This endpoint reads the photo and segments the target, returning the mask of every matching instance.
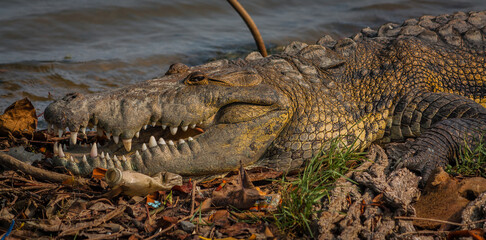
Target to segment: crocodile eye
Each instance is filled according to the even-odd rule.
[[[208,79],[206,75],[204,73],[200,72],[193,72],[186,78],[185,83],[189,85],[201,85],[208,84]]]

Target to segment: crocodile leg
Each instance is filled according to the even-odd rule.
[[[486,109],[479,104],[467,98],[456,95],[445,93],[417,93],[413,99],[404,99],[397,106],[391,131],[394,132],[394,137],[401,135],[404,137],[411,137],[420,135],[411,145],[409,150],[403,156],[400,165],[408,168],[421,174],[425,183],[433,171],[438,167],[443,167],[452,159],[458,157],[461,148],[467,143],[470,147],[474,147],[486,132]]]

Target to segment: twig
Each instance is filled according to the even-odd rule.
[[[238,13],[243,19],[246,24],[250,30],[256,43],[260,53],[261,53],[264,58],[268,55],[262,38],[258,29],[256,25],[253,21],[249,14],[247,12],[237,0],[227,0],[230,4]]]
[[[62,183],[69,179],[73,179],[75,183],[79,184],[83,184],[87,183],[87,180],[83,178],[75,178],[72,176],[57,173],[38,168],[25,163],[17,159],[2,152],[0,152],[0,165],[4,166],[7,168],[14,170],[19,170],[34,177],[35,178],[40,180],[44,180],[53,182]]]
[[[179,220],[175,223],[172,224],[168,227],[159,232],[158,232],[155,234],[145,239],[146,240],[148,240],[156,238],[163,234],[171,229],[179,223],[188,219],[192,216],[190,215],[188,216],[187,216]]]
[[[410,235],[428,235],[432,234],[436,235],[441,234],[447,234],[450,232],[448,231],[439,231],[425,230],[421,230],[423,231],[408,232],[402,233],[399,235],[400,237]]]
[[[125,211],[126,207],[126,206],[123,205],[119,208],[118,208],[103,216],[94,220],[95,221],[85,223],[81,223],[77,226],[72,228],[67,229],[60,233],[59,236],[65,236],[75,234],[84,229],[97,226],[108,221],[117,216]]]
[[[457,223],[443,220],[435,219],[426,218],[414,217],[398,216],[394,218],[396,219],[403,220],[418,220],[427,221],[443,223],[458,226],[463,226],[466,224]]]
[[[192,188],[192,196],[191,207],[190,216],[193,216],[194,212],[195,204],[195,197],[196,185],[196,181],[193,181]]]

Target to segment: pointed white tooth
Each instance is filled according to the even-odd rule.
[[[109,153],[106,153],[106,158],[107,160],[111,160],[110,155],[109,157]]]
[[[188,126],[192,129],[194,129],[196,126],[196,124],[191,124]]]
[[[130,152],[131,151],[132,143],[132,139],[122,139],[123,144],[127,152]]]
[[[59,146],[58,142],[55,142],[53,148],[54,156],[57,156],[59,152]]]
[[[102,152],[100,157],[103,158],[105,158],[104,152]]]
[[[64,158],[65,156],[62,146],[62,144],[59,144],[58,151],[59,157]]]
[[[152,122],[151,124],[154,128],[156,126],[156,122]]]
[[[63,134],[63,129],[58,129],[58,137],[61,138]]]
[[[151,148],[157,146],[157,143],[154,136],[151,136],[149,141],[148,146]]]
[[[167,125],[163,124],[161,125],[163,130],[165,130],[167,127]]]
[[[117,144],[119,143],[119,136],[115,136],[114,134],[113,139],[116,145]]]
[[[90,152],[90,157],[93,158],[97,157],[98,153],[97,144],[93,144]]]
[[[202,125],[203,122],[201,121],[200,120],[199,125]]]
[[[182,126],[181,128],[184,132],[188,130],[188,126],[186,125],[187,126]]]
[[[169,145],[174,146],[174,142],[172,140],[168,140],[167,143]]]
[[[86,155],[83,154],[82,162],[83,160],[83,162],[87,162],[87,160]]]
[[[86,134],[86,127],[81,127],[80,130],[83,134]]]
[[[71,145],[75,145],[77,142],[77,137],[78,133],[76,132],[71,132],[70,139]]]
[[[140,132],[136,132],[135,135],[136,138],[139,138],[140,134]]]
[[[163,138],[159,138],[158,143],[158,144],[163,145],[167,144],[166,143],[164,139]]]
[[[193,141],[194,139],[192,137],[188,137],[188,141]]]
[[[175,135],[177,133],[178,127],[170,127],[170,131],[172,135]]]
[[[122,159],[123,161],[127,161],[127,157],[126,159],[125,155],[122,155]]]
[[[135,155],[138,157],[140,157],[140,152],[139,154],[138,150],[136,150]]]
[[[144,125],[143,128],[145,131],[147,129],[148,125]]]
[[[184,139],[180,139],[178,143],[181,144],[185,143]]]
[[[142,147],[142,151],[146,151],[147,149],[147,147],[145,143],[143,143]]]
[[[70,156],[70,161],[74,162],[73,156]]]
[[[63,144],[62,147],[64,151],[67,151],[67,146]]]
[[[119,161],[116,155],[114,155],[114,161]]]

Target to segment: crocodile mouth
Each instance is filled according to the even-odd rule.
[[[268,120],[280,115],[284,112],[274,105],[262,105],[247,103],[231,103],[222,107],[215,113],[210,116],[195,123],[183,120],[178,121],[180,125],[173,125],[159,121],[152,122],[142,126],[132,139],[120,139],[120,136],[114,136],[93,123],[94,118],[90,119],[88,126],[97,131],[97,137],[87,138],[75,131],[71,132],[69,144],[65,143],[56,143],[54,147],[54,162],[65,167],[76,174],[89,174],[94,167],[117,168],[124,170],[133,170],[149,174],[153,174],[160,171],[167,171],[179,173],[183,175],[190,175],[194,172],[201,173],[210,173],[219,166],[208,166],[206,170],[188,170],[180,171],[181,168],[188,169],[184,164],[194,165],[210,160],[212,155],[222,153],[217,149],[240,148],[244,145],[250,145],[244,135],[265,124]],[[64,134],[59,128],[52,124],[48,124],[50,133]],[[234,159],[238,159],[252,155],[251,150],[246,150]],[[231,170],[220,165],[218,170]],[[86,132],[81,125],[79,132]],[[206,160],[196,160],[202,158]]]

